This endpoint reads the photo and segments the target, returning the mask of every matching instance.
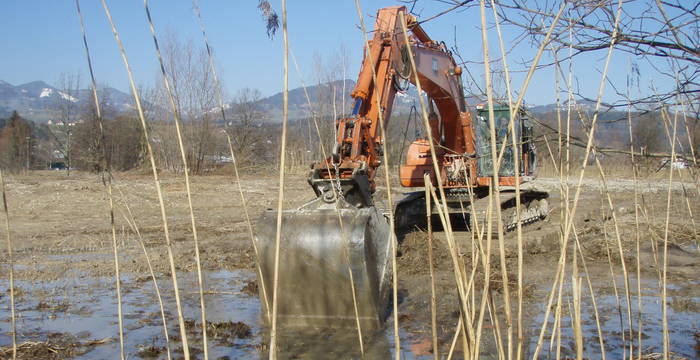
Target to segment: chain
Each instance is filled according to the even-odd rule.
[[[332,164],[335,172],[336,184],[335,184],[337,192],[339,198],[342,197],[343,197],[343,193],[340,181],[339,175],[339,171],[338,164],[333,161]]]

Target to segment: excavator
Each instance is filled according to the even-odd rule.
[[[426,219],[424,191],[409,192],[395,204],[395,229],[389,226],[389,207],[380,196],[374,196],[377,189],[376,175],[384,159],[380,120],[386,126],[390,120],[395,97],[401,89],[401,83],[414,82],[417,75],[430,105],[429,120],[449,212],[460,213],[471,201],[488,202],[494,171],[491,154],[488,106],[478,105],[474,111],[468,109],[461,79],[462,70],[445,44],[431,39],[416,19],[402,6],[381,8],[377,13],[375,28],[363,61],[356,85],[351,95],[354,101],[352,115],[336,120],[337,135],[334,147],[326,158],[312,165],[308,181],[317,197],[298,208],[283,211],[278,274],[277,326],[298,327],[353,327],[359,325],[364,329],[381,327],[387,315],[392,276],[392,232],[412,227]],[[504,231],[513,230],[518,220],[525,224],[543,219],[547,214],[547,192],[521,191],[520,216],[515,216],[515,193],[508,188],[535,178],[537,161],[531,123],[522,110],[514,118],[521,167],[516,178],[512,146],[508,143],[498,171]],[[260,281],[266,291],[261,291],[263,314],[270,314],[274,288],[277,211],[268,209],[261,219],[256,238],[260,252]],[[411,143],[398,173],[403,187],[421,190],[427,177],[437,186],[428,139],[422,138]],[[493,110],[498,145],[511,139],[509,131],[510,105],[498,105]],[[407,44],[398,16],[404,14],[410,34]],[[413,72],[409,58],[413,54],[417,74]]]

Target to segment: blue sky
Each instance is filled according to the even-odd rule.
[[[1,3],[0,42],[0,79],[16,85],[35,80],[44,80],[51,84],[56,83],[60,73],[80,73],[82,79],[87,80],[87,69],[79,25],[73,0],[6,0]],[[200,0],[200,6],[207,31],[226,90],[230,95],[245,87],[258,88],[266,97],[282,89],[282,38],[280,32],[273,41],[267,38],[263,22],[256,6],[258,0]],[[349,59],[347,78],[355,79],[362,55],[362,37],[353,0],[288,0],[288,9],[290,45],[296,55],[305,83],[314,83],[313,54],[320,54],[325,59],[333,58],[341,46],[346,46]],[[157,63],[141,0],[112,0],[107,3],[123,40],[138,83],[151,86],[158,78]],[[81,5],[86,24],[97,80],[124,91],[128,91],[128,79],[99,0],[82,0]],[[424,25],[431,38],[453,45],[456,31],[458,45],[464,58],[475,61],[481,59],[481,36],[478,7],[443,16]],[[156,28],[161,39],[167,32],[173,32],[183,39],[191,39],[196,44],[202,44],[201,34],[189,0],[150,0],[150,5]],[[596,93],[606,52],[598,52],[575,60],[578,87],[592,98]],[[547,70],[536,73],[526,99],[531,105],[554,102],[553,72]],[[378,8],[400,4],[397,0],[363,0],[362,4],[367,26],[373,28],[373,16]],[[611,75],[615,83],[623,84],[629,60],[628,54],[617,53],[613,60]],[[421,0],[415,10],[425,18],[450,7],[445,1]],[[525,65],[516,64],[534,55],[536,49],[524,42],[508,57],[515,69],[524,69]],[[483,65],[473,64],[469,70],[483,82]],[[290,76],[290,88],[300,86],[299,76],[292,66]],[[491,34],[492,58],[498,55],[496,33],[494,29]],[[514,74],[514,88],[519,88],[524,74]],[[511,39],[517,35],[516,30],[505,28],[506,37]],[[279,11],[279,1],[272,0],[273,7]]]

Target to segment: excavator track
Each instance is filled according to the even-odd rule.
[[[479,222],[480,228],[487,223],[487,209],[489,201],[488,196],[469,195],[467,190],[446,191],[447,204],[454,227],[458,215],[465,215],[469,217],[468,223],[471,224],[472,210],[476,211],[475,217]],[[396,231],[410,231],[411,226],[425,222],[425,201],[423,191],[409,194],[397,203],[396,212]],[[520,224],[526,226],[543,220],[549,215],[548,193],[534,190],[521,191]],[[501,215],[504,234],[517,230],[518,217],[516,215],[516,206],[515,191],[507,190],[500,193]],[[497,222],[492,220],[492,234],[497,232]],[[433,208],[433,215],[438,214],[437,209]],[[471,204],[471,199],[474,199],[474,205]]]

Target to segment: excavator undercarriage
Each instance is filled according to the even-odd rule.
[[[549,212],[548,193],[534,190],[521,191],[520,196],[520,216],[518,217],[517,211],[516,193],[514,189],[509,188],[500,190],[499,202],[501,208],[502,228],[504,234],[516,230],[518,219],[523,226],[545,219]],[[491,197],[488,193],[480,191],[472,191],[471,195],[466,189],[446,190],[446,202],[452,229],[471,231],[477,230],[482,231],[488,219],[488,208]],[[400,232],[409,232],[415,229],[424,227],[427,217],[424,190],[406,194],[397,202],[395,213],[395,231]],[[431,214],[435,219],[434,224],[440,226],[439,213],[434,202],[431,202]],[[492,231],[495,237],[497,233],[497,223],[493,220]]]

